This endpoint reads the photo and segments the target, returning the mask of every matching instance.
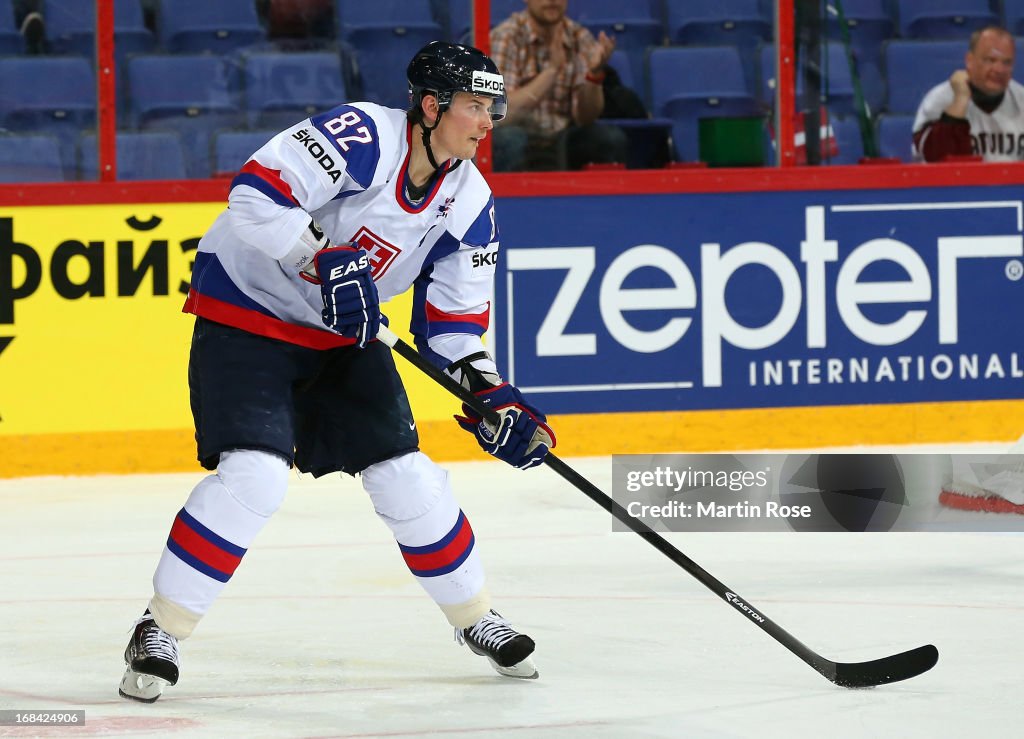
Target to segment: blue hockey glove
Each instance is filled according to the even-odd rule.
[[[554,447],[556,442],[554,434],[546,422],[546,416],[534,407],[527,403],[518,389],[507,383],[473,393],[500,415],[500,422],[496,428],[484,421],[480,415],[464,404],[463,409],[464,416],[454,416],[460,426],[473,434],[484,451],[519,469],[527,469],[541,464],[549,450]]]
[[[343,336],[357,339],[357,347],[362,348],[377,335],[381,321],[378,292],[372,277],[368,254],[363,250],[347,245],[339,245],[325,248],[317,252],[313,259],[313,276],[306,272],[299,273],[302,278],[320,286],[324,306],[321,318],[326,327]]]

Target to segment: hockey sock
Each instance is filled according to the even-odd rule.
[[[250,450],[239,450],[221,454],[217,474],[204,478],[195,488],[175,519],[153,579],[155,595],[149,606],[159,626],[178,639],[185,639],[213,603],[235,571],[251,542],[283,501],[287,483],[288,463],[274,454]]]
[[[377,514],[390,528],[408,567],[418,582],[441,608],[452,625],[461,628],[469,627],[488,612],[490,608],[483,567],[475,548],[475,538],[468,519],[458,506],[451,489],[446,472],[419,451],[373,465],[363,472],[363,484],[372,499]]]

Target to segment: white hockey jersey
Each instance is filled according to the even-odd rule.
[[[492,192],[474,164],[466,160],[453,170],[454,159],[444,164],[440,175],[422,201],[412,203],[406,194],[412,130],[402,111],[364,102],[338,106],[281,132],[254,154],[232,183],[228,206],[200,241],[184,311],[251,332],[320,350],[354,343],[326,329],[321,321],[322,300],[319,288],[301,279],[280,261],[298,242],[312,216],[333,243],[352,242],[369,252],[373,275],[382,303],[414,286],[411,328],[420,350],[440,366],[483,349],[480,337],[488,327],[498,237]]]
[[[992,113],[987,113],[977,107],[973,101],[967,104],[967,119],[969,124],[972,151],[988,162],[1024,161],[1024,86],[1012,79],[1001,103]],[[953,87],[946,81],[932,88],[923,98],[916,115],[912,130],[917,133],[930,122],[940,120],[945,109],[954,101]],[[915,161],[922,161],[921,149],[923,140],[913,149]]]

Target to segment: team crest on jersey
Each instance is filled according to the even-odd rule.
[[[455,198],[453,197],[447,197],[443,204],[438,204],[438,214],[442,217],[446,217],[450,211],[454,202]]]
[[[369,254],[371,270],[374,279],[379,280],[391,266],[402,250],[383,239],[365,227],[361,227],[350,241],[356,244]]]

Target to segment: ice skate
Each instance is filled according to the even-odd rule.
[[[464,629],[455,629],[456,642],[467,645],[474,654],[486,657],[497,672],[505,676],[524,679],[534,679],[538,677],[538,672],[530,656],[535,648],[535,643],[529,636],[519,633],[513,629],[510,623],[492,609],[471,627]]]
[[[148,611],[136,622],[131,639],[125,651],[126,670],[120,685],[119,693],[122,697],[148,703],[156,701],[160,696],[165,685],[175,685],[179,675],[178,648],[176,639],[158,626],[152,616]]]

